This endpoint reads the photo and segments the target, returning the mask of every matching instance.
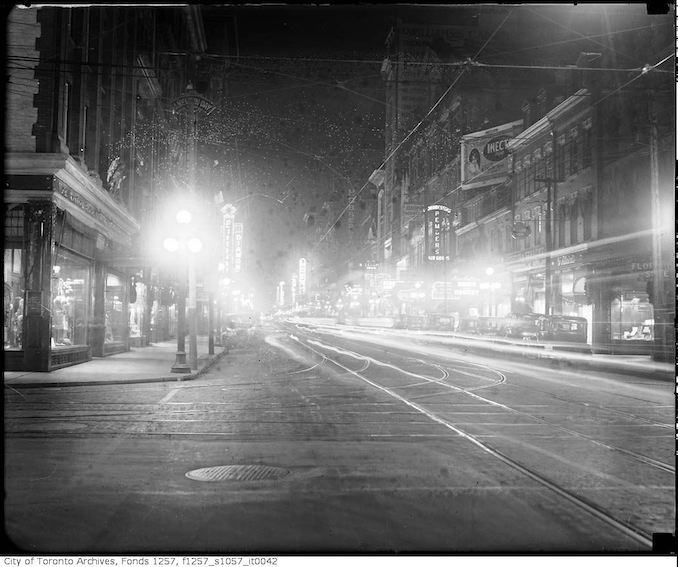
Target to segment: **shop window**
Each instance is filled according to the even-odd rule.
[[[110,343],[121,342],[125,340],[125,333],[127,329],[127,318],[123,311],[126,290],[125,289],[125,279],[118,275],[110,272],[107,274],[105,296],[105,328],[104,343]]]
[[[654,337],[654,312],[647,293],[638,291],[630,291],[622,293],[611,302],[611,339],[617,341],[652,341]]]
[[[131,339],[140,339],[143,332],[146,314],[145,313],[147,286],[142,282],[137,282],[133,281],[131,284],[134,290],[129,299],[129,326]]]
[[[4,311],[3,315],[4,345],[4,350],[22,350],[22,345],[24,306],[24,283],[22,257],[22,248],[5,248],[4,253],[3,277],[4,285]]]
[[[90,266],[88,261],[59,248],[52,270],[51,289],[52,294],[51,319],[51,348],[63,348],[73,346],[87,346],[87,324],[89,307],[90,285]]]

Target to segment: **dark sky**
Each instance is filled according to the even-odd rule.
[[[392,11],[379,7],[261,7],[203,7],[209,54],[229,55],[228,94],[223,115],[214,119],[214,127],[221,142],[211,148],[211,159],[217,159],[228,168],[227,194],[242,199],[244,195],[263,194],[283,200],[284,208],[268,197],[255,197],[241,201],[243,211],[251,215],[249,239],[246,249],[253,276],[261,282],[261,289],[272,293],[278,280],[288,278],[300,254],[309,255],[317,238],[313,229],[328,218],[321,216],[323,202],[334,197],[345,203],[349,185],[359,190],[383,158],[384,86],[380,73]]]
[[[477,16],[484,27],[478,34],[484,62],[574,65],[580,51],[604,52],[607,64],[614,67],[637,67],[649,62],[637,60],[634,40],[650,45],[661,37],[646,24],[644,6],[594,6],[583,3],[575,7],[538,7],[534,5],[470,5],[465,8],[384,5],[305,7],[294,6],[202,7],[209,53],[230,63],[226,74],[229,91],[219,114],[215,112],[210,160],[217,160],[227,199],[262,193],[271,197],[245,198],[251,217],[248,250],[254,277],[262,283],[260,290],[272,293],[276,281],[288,278],[300,254],[306,254],[318,237],[305,219],[324,221],[318,215],[324,200],[334,197],[346,201],[349,185],[359,190],[385,158],[383,131],[385,120],[384,85],[379,72],[386,53],[385,40],[395,18],[437,24],[467,23]],[[600,21],[611,34],[582,43],[580,38],[595,31]],[[620,36],[616,30],[641,27],[643,31]],[[664,45],[655,45],[652,50],[663,54]],[[516,71],[530,80],[531,71]],[[284,208],[275,203],[275,199],[284,200]],[[614,50],[607,44],[614,39]]]

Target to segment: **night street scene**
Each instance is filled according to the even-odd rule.
[[[4,201],[4,534],[8,553],[38,555],[203,555],[211,560],[192,567],[228,566],[224,556],[345,555],[628,555],[657,560],[676,551],[675,272],[675,7],[671,4],[495,4],[454,5],[30,5],[6,9]]]

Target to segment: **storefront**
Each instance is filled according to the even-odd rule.
[[[7,370],[47,371],[86,361],[94,357],[129,350],[129,277],[124,269],[116,269],[111,259],[130,254],[131,235],[138,231],[138,224],[125,210],[84,173],[74,161],[59,154],[9,154],[6,158],[4,279],[4,363]]]
[[[586,318],[588,323],[587,332],[587,343],[593,344],[593,325],[594,317],[592,301],[588,287],[591,274],[591,266],[586,264],[582,252],[567,252],[557,251],[552,253],[551,258],[550,270],[547,271],[545,247],[538,247],[519,254],[514,254],[509,265],[512,272],[512,311],[522,313],[534,313],[545,314],[547,310],[547,293],[552,313]],[[550,283],[546,281],[550,276]]]
[[[51,303],[50,348],[51,352],[50,365],[56,367],[72,362],[79,362],[90,358],[90,350],[88,340],[88,322],[91,316],[92,300],[92,259],[65,249],[61,242],[56,242],[55,262],[52,266],[50,290]]]
[[[652,261],[649,254],[608,258],[591,265],[592,275],[587,284],[588,292],[593,301],[594,313],[594,343],[606,351],[623,354],[648,354],[652,352],[655,338],[655,308],[651,294],[654,274]]]

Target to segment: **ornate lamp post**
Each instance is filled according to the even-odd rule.
[[[186,326],[185,317],[185,296],[183,282],[181,286],[178,301],[177,340],[177,348],[176,359],[171,371],[177,373],[188,373],[192,370],[197,370],[197,349],[196,324],[196,283],[195,254],[199,253],[203,247],[202,241],[196,234],[191,231],[192,216],[189,210],[181,209],[175,215],[176,225],[174,235],[166,237],[163,242],[163,248],[172,253],[179,253],[185,258],[188,274],[188,306],[190,327],[189,332],[189,357],[188,364],[186,363],[185,340],[185,330]]]

